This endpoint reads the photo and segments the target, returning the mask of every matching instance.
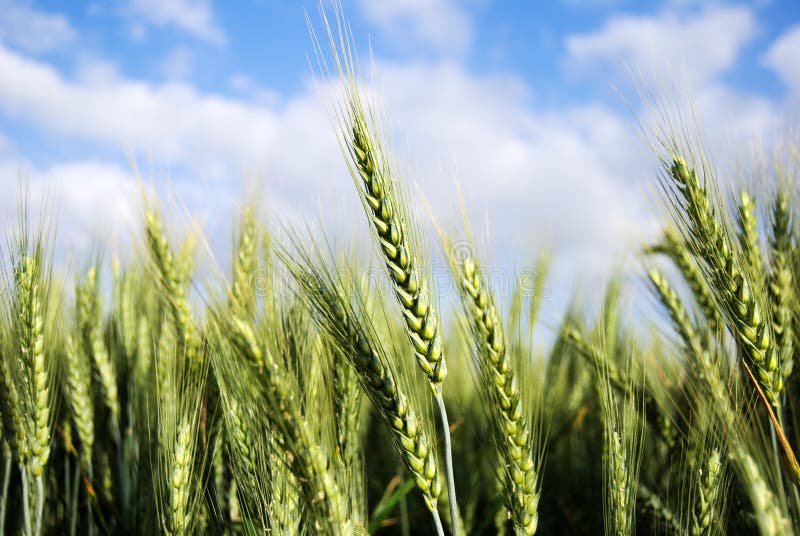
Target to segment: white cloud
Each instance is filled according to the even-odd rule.
[[[255,103],[270,107],[276,106],[280,99],[280,95],[275,91],[269,88],[263,87],[254,82],[249,76],[243,73],[236,73],[230,77],[228,83],[229,87],[234,91],[247,97]]]
[[[520,79],[506,76],[474,77],[455,63],[379,64],[379,92],[385,95],[386,108],[414,172],[412,177],[442,214],[452,214],[455,207],[449,162],[455,162],[471,212],[478,222],[484,209],[489,213],[498,248],[530,248],[553,240],[563,258],[593,259],[598,274],[614,258],[610,251],[621,251],[648,222],[638,196],[639,163],[646,160],[630,150],[637,140],[622,118],[601,106],[587,105],[559,111],[536,110],[531,104],[527,87]],[[235,190],[231,183],[208,182],[197,178],[207,176],[239,180],[238,169],[264,176],[263,194],[274,204],[313,219],[320,204],[326,216],[349,225],[359,209],[321,99],[313,88],[271,107],[217,95],[204,94],[185,84],[154,85],[122,78],[70,81],[48,66],[0,47],[0,110],[67,140],[88,140],[145,154],[158,166],[165,166],[193,210],[215,212],[228,207],[217,190]],[[94,189],[84,181],[76,192]]]
[[[31,52],[44,52],[66,44],[74,40],[77,35],[64,15],[47,13],[36,10],[25,1],[0,0],[0,43],[6,42]]]
[[[408,47],[410,43],[435,47],[438,51],[449,52],[461,52],[471,43],[474,31],[473,22],[465,8],[463,0],[359,0],[360,8],[366,20],[375,25],[399,48]]]
[[[172,49],[165,57],[162,64],[162,70],[168,79],[185,79],[190,75],[193,64],[193,54],[191,50],[184,46],[179,46]]]
[[[113,147],[151,155],[166,164],[189,162],[197,169],[203,169],[213,175],[225,171],[225,162],[248,166],[256,166],[263,162],[262,156],[273,144],[278,132],[276,115],[268,109],[217,95],[202,94],[189,85],[175,81],[159,86],[142,82],[106,76],[68,80],[47,64],[29,59],[0,45],[0,109],[9,115],[23,118],[50,132],[69,138],[96,141]]]
[[[582,274],[588,277],[606,274],[615,257],[636,241],[652,232],[652,219],[642,202],[647,188],[641,169],[648,161],[646,151],[624,119],[604,106],[589,104],[558,110],[538,110],[532,106],[522,80],[504,76],[475,78],[459,66],[443,65],[380,66],[382,74],[379,91],[385,94],[391,121],[403,135],[405,153],[411,155],[415,178],[438,212],[454,214],[453,185],[448,172],[454,161],[473,222],[481,222],[484,211],[488,214],[493,244],[503,251],[535,251],[537,247],[558,243],[557,259],[563,279],[575,276],[580,265]]]
[[[211,0],[124,0],[126,13],[142,22],[159,27],[173,26],[199,39],[205,40],[215,44],[224,44],[226,40],[225,33],[216,22]],[[132,36],[142,37],[142,29],[139,24],[135,24]]]
[[[526,82],[513,76],[471,74],[464,66],[452,62],[384,63],[378,59],[378,87],[405,162],[414,171],[405,178],[417,182],[443,221],[454,221],[456,204],[451,176],[453,167],[464,189],[468,211],[477,227],[488,214],[494,253],[502,256],[501,265],[509,266],[509,251],[530,253],[544,245],[556,245],[553,285],[579,277],[598,281],[642,240],[651,236],[657,227],[649,198],[653,189],[654,157],[638,138],[627,116],[591,102],[551,110],[535,106]],[[167,168],[178,198],[207,224],[214,244],[227,245],[229,212],[241,178],[263,177],[260,192],[280,214],[313,220],[321,209],[324,219],[334,221],[332,234],[362,224],[362,216],[320,96],[310,86],[294,95],[262,102],[252,96],[261,89],[245,76],[233,76],[229,83],[246,99],[204,93],[185,83],[156,84],[122,78],[116,74],[70,80],[48,65],[0,47],[0,112],[45,130],[50,136],[130,149]],[[709,82],[693,92],[701,126],[711,127],[710,140],[723,148],[736,127],[743,127],[740,140],[775,127],[778,114],[770,102]],[[124,168],[82,169],[59,163],[40,175],[67,177],[62,182],[72,212],[90,224],[95,215],[85,208],[107,195],[112,208],[123,197],[95,184],[116,184],[127,193]],[[98,183],[82,177],[117,176]],[[226,258],[227,252],[219,249],[217,258]],[[91,235],[80,225],[75,232]],[[87,205],[81,205],[80,196],[88,196]],[[204,177],[227,179],[207,182]]]
[[[93,160],[71,161],[59,163],[43,169],[37,169],[23,163],[7,159],[0,161],[0,187],[6,193],[0,200],[0,213],[4,214],[2,225],[13,224],[16,213],[20,185],[26,184],[34,211],[42,210],[42,200],[47,200],[47,208],[51,214],[57,214],[56,229],[60,256],[73,255],[80,260],[94,248],[101,247],[106,254],[118,247],[127,250],[139,222],[140,209],[138,204],[141,196],[131,172],[111,163]]]
[[[674,81],[679,87],[696,85],[712,80],[735,64],[740,50],[755,37],[757,27],[755,16],[749,8],[713,6],[699,11],[678,12],[666,11],[656,16],[641,16],[621,15],[611,18],[601,30],[592,33],[569,35],[565,41],[567,54],[562,63],[568,72],[607,73],[608,66],[621,72],[626,68],[641,72],[646,78],[655,75],[661,79]]]
[[[800,63],[797,58],[800,57],[800,25],[796,25],[789,30],[772,43],[763,59],[764,63],[778,74],[792,93],[798,98],[800,98]]]

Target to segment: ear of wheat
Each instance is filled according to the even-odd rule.
[[[315,264],[308,253],[300,253],[298,260],[285,258],[296,279],[314,311],[314,317],[333,342],[335,350],[358,375],[365,392],[392,432],[396,447],[407,468],[411,473],[432,514],[439,533],[444,534],[437,508],[440,491],[440,480],[434,457],[433,445],[427,437],[426,428],[403,390],[390,362],[377,339],[374,331],[365,321],[363,302],[359,308],[357,297],[355,304],[348,298],[344,287],[331,272],[320,266],[320,260]]]

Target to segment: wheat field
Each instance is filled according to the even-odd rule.
[[[410,210],[418,204],[386,134],[385,121],[361,86],[349,32],[338,18],[314,41],[321,79],[338,80],[339,93],[328,105],[342,156],[364,210],[359,225],[370,232],[369,259],[304,228],[270,228],[257,201],[238,213],[228,272],[201,277],[195,240],[177,240],[157,199],[144,188],[137,253],[124,265],[114,255],[72,260],[66,272],[52,259],[58,231],[47,217],[32,219],[23,193],[16,220],[5,227],[0,288],[0,534],[334,534],[692,534],[800,534],[800,367],[794,368],[794,347],[800,347],[800,222],[797,218],[799,153],[784,149],[743,188],[718,176],[694,131],[669,120],[644,130],[661,172],[652,179],[662,197],[662,238],[636,252],[644,268],[636,298],[656,306],[658,313],[635,326],[624,306],[624,287],[613,278],[603,289],[596,312],[575,301],[557,326],[543,326],[539,314],[546,291],[547,254],[541,253],[534,286],[498,296],[488,275],[490,267],[466,218],[456,231],[440,225],[433,215]],[[430,260],[439,253],[447,259],[456,300],[439,304]],[[552,330],[554,342],[543,348],[532,342],[540,330]],[[422,236],[426,217],[434,221],[434,236]]]

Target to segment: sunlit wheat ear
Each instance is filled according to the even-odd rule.
[[[256,231],[256,221],[252,207],[246,207],[242,213],[240,227],[237,242],[238,242],[232,265],[232,284],[230,292],[230,303],[238,316],[248,318],[254,313],[256,293],[251,283],[257,275],[259,264],[259,237]]]
[[[756,216],[756,205],[754,200],[746,190],[741,190],[737,206],[737,220],[739,235],[739,241],[744,254],[745,259],[752,273],[758,274],[762,272],[762,261]]]
[[[94,372],[103,391],[103,400],[111,415],[111,429],[116,442],[120,439],[119,421],[120,417],[120,405],[116,371],[107,349],[103,333],[102,305],[99,292],[96,268],[91,268],[87,273],[84,283],[76,286],[76,295],[77,313],[81,338],[82,348],[91,358]]]
[[[347,292],[331,271],[318,258],[315,262],[308,254],[300,254],[298,259],[285,258],[286,262],[293,273],[312,309],[314,319],[328,336],[335,350],[357,373],[365,392],[391,431],[395,445],[406,467],[413,476],[417,486],[434,518],[438,531],[442,531],[437,507],[441,484],[435,460],[433,446],[428,437],[426,427],[415,409],[416,404],[403,392],[403,386],[367,318],[363,314],[363,303],[354,296],[355,306],[347,297]]]
[[[769,235],[770,257],[770,268],[768,276],[768,287],[772,327],[776,346],[780,354],[780,368],[776,372],[776,383],[783,388],[783,379],[791,376],[794,364],[794,337],[792,317],[792,308],[797,299],[792,272],[789,266],[792,244],[792,221],[790,207],[789,194],[784,188],[780,188],[775,197],[771,213],[771,227]]]
[[[710,332],[715,335],[722,324],[720,314],[709,286],[699,269],[696,260],[679,235],[672,229],[666,229],[662,243],[648,249],[653,253],[662,253],[670,258],[675,264],[692,292],[693,297],[705,317]]]
[[[399,174],[382,139],[376,112],[368,102],[357,76],[358,63],[353,53],[348,30],[341,19],[340,6],[335,6],[334,13],[339,34],[335,37],[324,10],[321,11],[335,69],[334,73],[328,72],[324,52],[311,29],[323,76],[339,76],[342,93],[339,101],[334,103],[332,112],[337,123],[339,140],[349,169],[383,259],[396,296],[402,307],[408,333],[414,347],[418,364],[437,390],[447,374],[442,352],[439,319],[434,310],[430,294],[432,290],[424,268],[420,263],[423,253],[417,240],[415,223],[409,218],[406,201],[400,193]]]
[[[775,379],[778,367],[778,356],[771,325],[763,315],[763,304],[759,303],[758,287],[754,289],[749,269],[743,265],[743,259],[734,252],[726,230],[720,223],[706,187],[702,185],[695,170],[690,168],[686,161],[679,156],[674,156],[671,162],[666,165],[665,186],[675,193],[675,210],[681,212],[692,246],[703,259],[718,302],[723,306],[728,323],[748,360],[752,365],[757,378],[770,404],[777,408],[780,404],[777,394],[780,390],[780,381]]]
[[[534,445],[543,438],[532,436],[530,408],[524,407],[517,383],[517,373],[506,348],[501,318],[497,311],[493,297],[474,258],[470,255],[462,259],[451,259],[462,296],[465,316],[469,325],[478,376],[478,385],[487,406],[486,412],[493,426],[500,464],[504,471],[503,488],[505,503],[518,533],[535,534],[538,524],[539,484],[539,462]]]
[[[51,429],[51,400],[49,375],[51,367],[46,359],[43,329],[44,325],[42,278],[40,262],[35,256],[25,255],[15,272],[19,304],[18,310],[21,335],[21,358],[28,371],[28,388],[30,400],[28,419],[29,425],[28,438],[31,461],[31,472],[34,477],[40,477],[50,455]]]
[[[279,366],[269,349],[262,347],[251,325],[244,320],[233,318],[225,329],[230,335],[231,341],[241,355],[251,363],[263,362],[263,394],[269,403],[265,409],[265,415],[273,429],[279,432],[279,445],[286,451],[290,466],[301,487],[306,506],[314,512],[315,529],[328,534],[346,534],[352,528],[341,491],[335,477],[336,471],[329,454],[316,441],[299,406],[299,388],[286,371]]]
[[[695,507],[692,513],[691,526],[691,535],[696,536],[701,536],[712,533],[714,525],[718,520],[714,518],[718,510],[719,495],[722,485],[722,460],[719,450],[714,449],[709,455],[704,465],[699,470],[699,485],[696,491]]]
[[[157,392],[157,419],[158,451],[156,485],[156,498],[162,528],[167,534],[179,536],[197,533],[201,526],[206,458],[201,446],[200,426],[207,372],[207,366],[191,366],[187,357],[179,353],[174,346],[160,346],[156,360]]]
[[[92,472],[92,460],[95,436],[94,423],[94,409],[92,401],[91,382],[91,370],[86,355],[79,348],[73,337],[69,335],[66,342],[66,368],[67,392],[72,415],[76,425],[81,445],[81,462],[91,479]]]
[[[359,190],[381,250],[396,296],[402,307],[409,337],[413,345],[418,364],[434,386],[440,385],[446,375],[446,367],[442,352],[439,322],[431,300],[429,283],[418,265],[419,247],[413,243],[404,216],[404,200],[397,195],[390,165],[379,149],[368,126],[366,114],[362,111],[360,102],[349,102],[352,109],[350,120],[351,135],[347,139],[355,177],[361,180]]]
[[[346,158],[346,162],[368,220],[368,224],[377,243],[396,297],[401,307],[407,334],[413,348],[418,365],[428,378],[439,410],[443,438],[447,485],[451,519],[459,519],[454,477],[449,421],[442,393],[442,384],[447,374],[442,339],[440,319],[435,309],[433,283],[424,260],[424,252],[420,245],[417,224],[410,218],[407,201],[401,194],[402,185],[397,167],[383,138],[378,113],[368,101],[359,85],[357,60],[353,53],[353,45],[348,26],[342,20],[341,6],[337,2],[334,6],[338,33],[336,38],[323,9],[321,11],[335,69],[341,85],[341,98],[332,105],[332,113],[338,125],[338,140]],[[324,75],[330,76],[325,63],[325,56],[312,30],[318,59]],[[456,536],[459,532],[457,523],[453,525]]]
[[[179,341],[189,361],[197,366],[202,360],[202,343],[192,315],[188,295],[188,274],[185,259],[183,263],[174,256],[163,229],[158,215],[152,210],[148,210],[145,217],[147,239],[152,259],[158,278],[164,289],[164,298],[171,313],[176,332],[179,337]]]
[[[58,333],[55,327],[54,314],[59,305],[50,270],[45,240],[49,237],[42,226],[32,234],[23,208],[18,231],[9,241],[6,260],[3,266],[5,278],[0,284],[4,318],[0,322],[0,358],[3,362],[2,376],[3,429],[9,435],[10,445],[20,470],[23,490],[22,505],[25,532],[39,536],[42,530],[46,500],[45,470],[51,457],[53,421],[56,415],[53,381],[57,380],[56,353]]]

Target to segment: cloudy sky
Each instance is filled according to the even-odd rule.
[[[500,266],[526,266],[543,245],[553,250],[555,286],[609,273],[641,239],[654,233],[654,159],[635,130],[635,118],[646,115],[646,106],[637,95],[637,81],[666,81],[691,98],[702,132],[718,163],[793,130],[800,115],[800,3],[793,0],[741,3],[692,1],[572,0],[537,2],[486,0],[344,0],[344,9],[363,59],[374,55],[376,85],[409,178],[446,222],[455,211],[453,179],[460,181],[472,220],[492,241],[491,256]],[[191,213],[215,245],[228,242],[235,207],[241,203],[243,190],[257,188],[274,218],[316,221],[321,213],[335,232],[347,232],[363,219],[308,63],[312,48],[303,10],[318,24],[316,1],[108,0],[61,2],[38,0],[0,0],[0,189],[0,214],[5,222],[14,218],[20,175],[28,178],[34,202],[47,190],[58,208],[60,246],[75,253],[102,245],[122,248],[138,224],[140,195],[131,162],[136,162],[145,180]]]

